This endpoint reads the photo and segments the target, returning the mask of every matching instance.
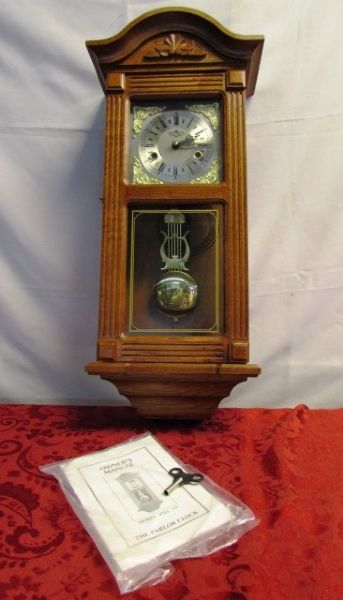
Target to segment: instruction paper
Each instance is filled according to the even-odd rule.
[[[100,549],[113,555],[120,569],[125,570],[137,567],[142,564],[157,559],[164,554],[195,542],[213,530],[231,524],[233,516],[228,507],[207,490],[203,484],[193,485],[186,485],[176,488],[170,496],[164,496],[163,491],[173,481],[168,472],[171,468],[181,466],[176,460],[150,433],[141,437],[101,452],[97,452],[62,463],[66,483],[64,490],[78,515],[82,506],[82,521]]]

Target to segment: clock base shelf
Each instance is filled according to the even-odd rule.
[[[216,409],[222,399],[228,396],[236,385],[247,380],[248,377],[255,377],[259,375],[260,369],[256,364],[218,364],[192,365],[188,364],[168,363],[161,365],[154,363],[150,363],[147,370],[147,363],[124,363],[102,362],[98,361],[87,365],[85,370],[90,374],[97,375],[115,385],[121,394],[127,397],[140,415],[147,418],[180,419],[194,419],[201,420],[210,416]]]

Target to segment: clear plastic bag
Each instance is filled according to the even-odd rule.
[[[203,474],[203,481],[195,485],[179,485],[169,494],[164,493],[173,481],[169,471],[178,468],[189,474],[195,470],[189,465],[185,465],[165,448],[152,434],[146,433],[104,450],[42,466],[41,471],[57,478],[69,503],[94,541],[116,580],[121,593],[126,593],[147,585],[153,585],[165,580],[174,570],[170,561],[175,559],[205,556],[235,542],[245,533],[257,525],[258,521],[250,509],[236,498],[221,488]]]

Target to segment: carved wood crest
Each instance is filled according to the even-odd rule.
[[[186,59],[190,58],[199,60],[204,59],[207,55],[203,47],[194,40],[175,33],[171,33],[166,37],[160,37],[152,41],[147,50],[143,56],[145,60],[164,60],[176,58],[179,59]]]

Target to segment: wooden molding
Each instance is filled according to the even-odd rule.
[[[249,343],[245,341],[238,341],[236,340],[232,342],[231,349],[231,353],[230,357],[233,361],[242,362],[246,363],[249,359]]]
[[[230,172],[229,177],[230,185],[230,204],[228,230],[228,287],[227,291],[229,316],[229,330],[232,339],[237,339],[248,342],[248,267],[247,258],[248,254],[247,243],[247,210],[245,130],[245,122],[244,107],[245,101],[244,92],[238,91],[231,91],[227,94],[228,104],[229,134],[229,153],[230,159],[229,166]]]
[[[114,337],[116,332],[116,316],[115,305],[118,286],[118,272],[116,265],[118,254],[118,223],[119,217],[116,199],[119,193],[120,183],[122,176],[121,146],[123,142],[122,119],[123,100],[121,95],[109,95],[107,99],[106,126],[104,196],[103,209],[102,240],[100,291],[99,337]]]
[[[187,64],[193,67],[198,64],[217,67],[221,65],[243,69],[247,75],[247,95],[254,93],[264,40],[263,36],[245,36],[236,34],[228,30],[215,20],[200,11],[183,8],[162,8],[147,13],[136,19],[115,36],[100,40],[92,40],[85,42],[94,64],[100,81],[105,91],[108,91],[107,73],[118,69],[119,65],[128,72],[133,68],[138,69],[156,68],[162,63],[165,67],[169,60],[173,68],[183,68]]]
[[[148,370],[146,363],[137,363],[133,364],[97,362],[86,365],[87,373],[99,375],[103,379],[114,384],[122,395],[126,396],[141,416],[153,418],[182,419],[203,419],[211,415],[223,398],[229,396],[231,391],[236,385],[245,381],[250,377],[255,377],[260,373],[260,369],[255,365],[223,365],[222,367],[214,365],[184,365],[180,363],[150,364]]]
[[[246,75],[244,70],[233,69],[229,69],[227,73],[227,88],[228,90],[233,89],[245,89],[246,85]]]
[[[118,72],[114,71],[116,72],[111,72],[107,74],[106,81],[108,88],[115,91],[119,91],[123,92],[125,89],[125,77],[124,73]]]
[[[160,74],[158,78],[154,77],[149,73],[127,75],[127,89],[128,93],[134,94],[145,93],[148,89],[150,94],[192,93],[197,92],[201,89],[204,93],[209,92],[225,91],[225,72],[215,72],[203,73],[187,72],[185,73],[174,73]]]

